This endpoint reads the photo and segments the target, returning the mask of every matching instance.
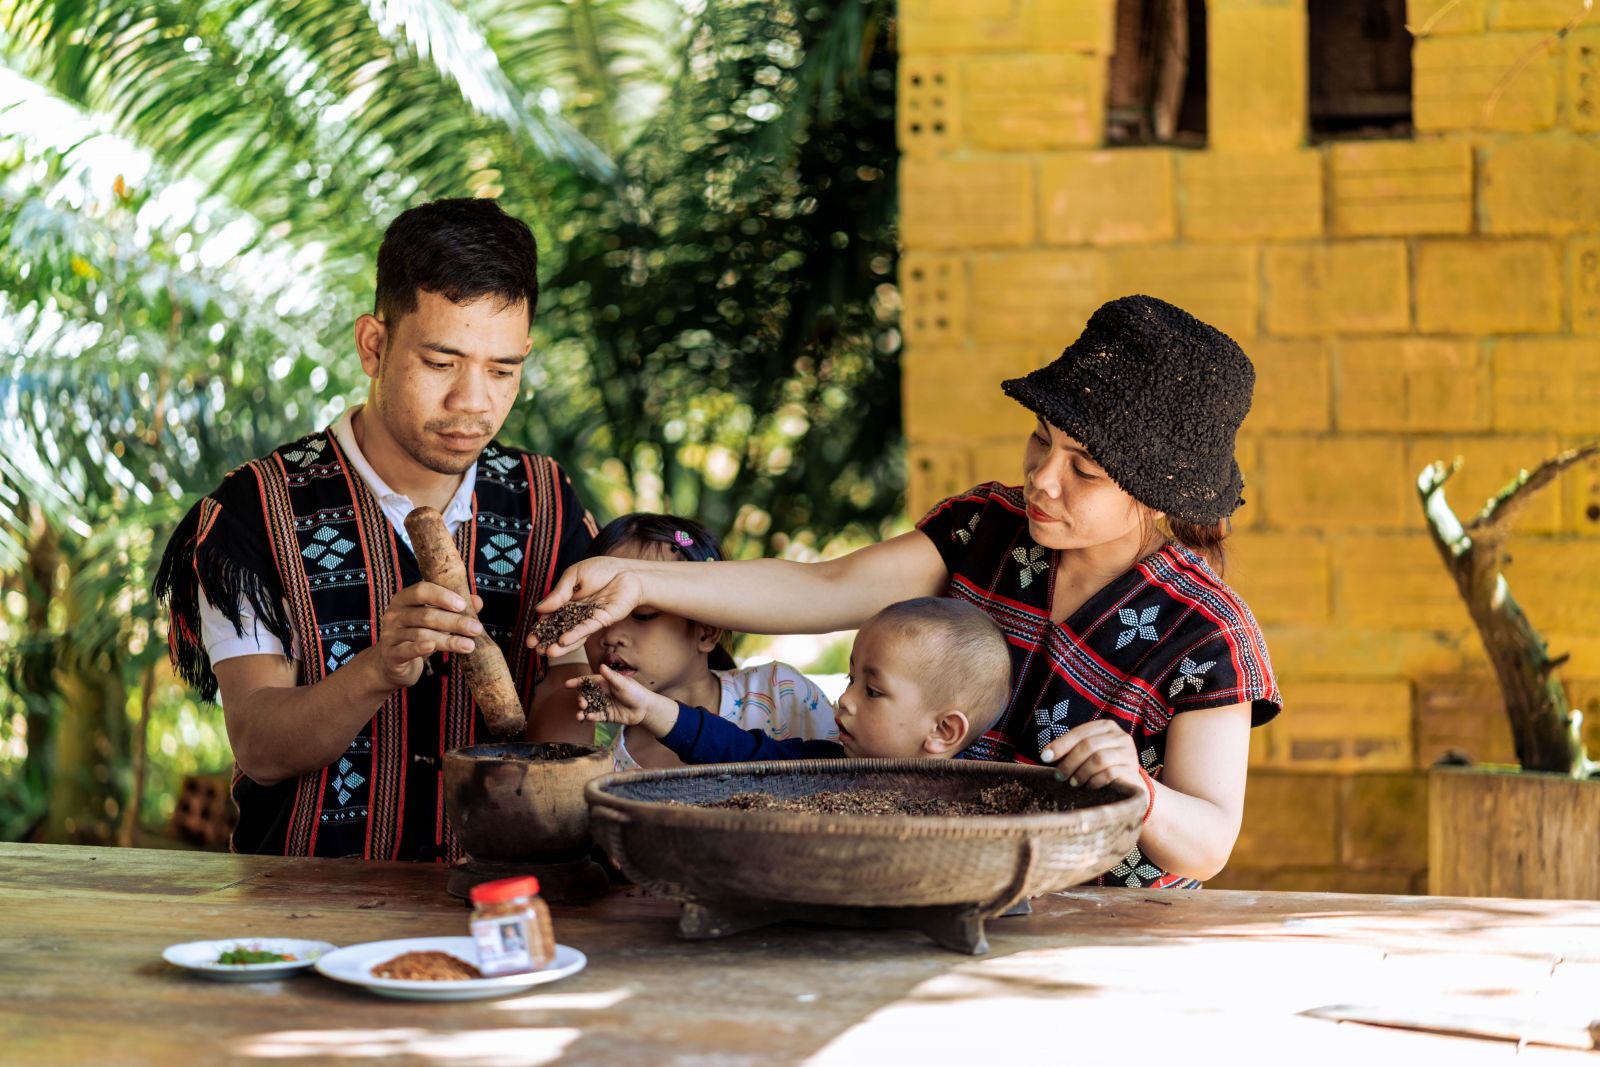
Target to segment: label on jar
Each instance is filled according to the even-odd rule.
[[[473,920],[470,925],[477,948],[479,960],[479,968],[486,977],[529,972],[536,968],[530,948],[530,916],[525,912]]]

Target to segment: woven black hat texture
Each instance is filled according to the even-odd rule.
[[[1003,381],[1005,393],[1082,444],[1118,485],[1140,502],[1185,522],[1214,523],[1231,515],[1242,502],[1243,477],[1234,457],[1235,435],[1250,406],[1255,376],[1252,362],[1231,338],[1170,303],[1138,294],[1110,301],[1094,312],[1081,335],[1054,362],[1023,377]]]

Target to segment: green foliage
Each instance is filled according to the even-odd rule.
[[[37,150],[14,138],[0,167],[0,476],[0,589],[9,590],[0,627],[0,722],[0,743],[14,758],[0,764],[0,834],[20,837],[43,820],[46,835],[103,842],[114,839],[133,777],[131,730],[144,710],[157,725],[180,720],[190,697],[164,680],[165,642],[147,589],[154,555],[189,502],[235,464],[281,441],[305,417],[317,418],[316,387],[329,379],[320,333],[333,322],[326,312],[268,314],[292,293],[250,281],[259,253],[210,270],[190,252],[218,220],[206,211],[164,221],[154,190],[104,189],[96,199],[80,152]],[[171,775],[223,765],[227,749],[203,742],[222,733],[216,708],[192,716],[182,752],[152,770],[155,805],[170,810]],[[269,403],[281,385],[305,400]]]
[[[638,507],[699,514],[747,554],[879,533],[898,511],[900,484],[895,264],[892,4],[880,0],[381,0],[355,6],[330,0],[18,0],[0,7],[0,56],[83,126],[82,138],[31,135],[0,117],[0,837],[63,823],[41,798],[79,805],[75,832],[104,838],[132,777],[131,723],[151,723],[148,815],[169,815],[176,775],[227,761],[218,709],[198,706],[161,669],[164,624],[149,601],[147,571],[177,516],[233,466],[336,416],[365,386],[348,341],[352,320],[370,306],[372,258],[384,224],[405,206],[442,196],[491,195],[535,227],[548,276],[525,393],[503,436],[558,456],[575,474],[601,517]],[[96,164],[108,145],[95,126],[110,128],[143,163],[125,179]]]
[[[549,164],[604,173],[608,160],[563,119],[535,103],[532,86],[514,86],[474,22],[446,0],[378,0],[368,9],[334,1],[282,4],[256,0],[17,0],[6,19],[11,58],[24,73],[93,113],[105,116],[178,175],[196,180],[270,229],[279,228],[298,242],[324,242],[331,254],[327,280],[360,278],[376,242],[373,224],[416,201],[480,190],[491,166],[536,197]]]
[[[555,396],[573,389],[583,400],[523,406],[529,436],[549,440],[555,450],[611,458],[612,478],[633,488],[635,502],[700,517],[731,535],[730,551],[761,551],[803,530],[830,533],[855,523],[875,524],[894,511],[899,492],[897,333],[892,312],[894,255],[893,56],[887,45],[886,4],[797,9],[750,0],[720,3],[693,43],[670,107],[623,159],[617,185],[586,190],[557,231],[569,254],[552,280],[540,324],[556,361],[586,364],[590,374],[550,382]]]

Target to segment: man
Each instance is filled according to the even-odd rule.
[[[584,556],[595,526],[555,461],[493,442],[518,395],[537,295],[536,248],[530,229],[487,200],[443,200],[403,212],[388,228],[378,255],[375,312],[355,322],[355,343],[370,383],[367,401],[334,424],[236,469],[184,519],[169,544],[156,579],[156,594],[170,605],[172,658],[180,673],[209,699],[220,693],[236,764],[233,793],[241,815],[232,843],[236,851],[450,862],[461,854],[443,812],[441,754],[454,747],[491,739],[463,681],[463,658],[478,628],[455,593],[421,579],[403,520],[416,505],[440,510],[474,580],[480,625],[503,649],[529,718],[529,736],[542,740],[584,740],[573,694],[563,683],[587,670],[581,649],[548,665],[524,646],[536,603],[566,567]]]

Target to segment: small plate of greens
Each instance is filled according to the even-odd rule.
[[[171,964],[193,971],[211,979],[229,981],[254,981],[285,977],[310,967],[324,954],[333,951],[337,946],[322,941],[282,938],[235,938],[223,940],[198,941],[172,945],[163,951],[163,958]]]

